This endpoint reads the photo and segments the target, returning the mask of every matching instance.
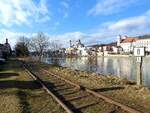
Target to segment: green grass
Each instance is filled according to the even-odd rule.
[[[0,112],[3,113],[51,113],[64,113],[64,110],[57,104],[53,98],[48,95],[37,83],[37,82],[32,79],[22,67],[21,63],[19,61],[11,60],[9,61],[7,61],[4,65],[0,65],[1,70],[0,71]]]

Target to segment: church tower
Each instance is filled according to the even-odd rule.
[[[5,48],[5,52],[8,54],[11,54],[11,47],[9,43],[7,37],[6,39],[6,43],[4,44]]]
[[[6,39],[6,43],[4,44],[9,44],[8,41],[7,37]]]
[[[120,46],[121,41],[122,37],[120,34],[117,38],[117,46]]]

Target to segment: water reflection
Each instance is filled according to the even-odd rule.
[[[134,58],[126,58],[112,57],[114,58],[107,57],[91,58],[85,57],[82,57],[78,58],[53,58],[55,59],[50,58],[46,58],[45,57],[44,62],[54,64],[60,65],[64,67],[70,67],[71,69],[75,69],[85,71],[87,71],[99,73],[106,75],[112,75],[120,77],[129,79],[130,80],[136,80],[136,59]],[[150,74],[149,72],[150,62],[149,58],[145,58],[143,61],[142,71],[143,75],[143,84],[147,86],[150,86]]]
[[[148,58],[144,60],[143,63],[142,73],[144,77],[143,78],[143,83],[150,87],[150,72],[149,74],[150,66],[150,62],[149,58]]]

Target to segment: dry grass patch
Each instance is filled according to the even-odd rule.
[[[72,70],[68,68],[59,67],[51,65],[35,63],[37,65],[50,71],[51,72],[68,79],[73,82],[81,85],[94,90],[103,94],[119,102],[132,107],[143,112],[144,113],[150,113],[150,89],[143,86],[139,86],[135,85],[135,83],[126,79],[122,79],[117,77],[105,75],[101,75],[94,73],[87,72],[75,70]]]
[[[0,109],[1,113],[65,113],[65,111],[58,105],[54,99],[45,92],[37,82],[32,79],[22,67],[21,63],[18,61],[14,61],[14,60],[12,61],[8,61],[4,66],[3,64],[3,68],[0,72]]]

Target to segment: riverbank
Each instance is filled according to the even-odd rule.
[[[108,54],[106,55],[102,56],[104,55],[91,56],[67,56],[63,58],[73,58],[86,57],[94,57],[92,58],[101,57],[115,57],[126,58],[135,57],[135,56],[131,54],[129,55],[115,54]],[[150,58],[150,55],[146,55],[145,58]]]
[[[119,102],[134,108],[144,113],[150,113],[150,89],[146,87],[142,86],[138,86],[133,82],[129,81],[125,79],[121,79],[113,76],[105,76],[99,75],[95,73],[85,72],[84,71],[72,70],[68,68],[60,67],[57,66],[44,64],[34,63],[35,64],[40,67],[44,68],[50,71],[51,72],[63,77],[75,83],[79,84],[83,86],[94,90]]]
[[[43,87],[39,86],[37,82],[32,79],[24,69],[22,66],[21,62],[14,60],[9,60],[9,61],[2,65],[1,63],[0,68],[0,109],[1,113],[51,113],[65,113],[63,109],[57,104],[53,98],[48,95],[42,88]]]
[[[134,55],[130,54],[131,55],[127,55],[115,54],[109,54],[105,56],[98,56],[101,57],[121,57],[119,58],[124,57],[122,58],[126,57],[124,58],[136,57]],[[150,55],[146,55],[145,58],[150,58]]]

